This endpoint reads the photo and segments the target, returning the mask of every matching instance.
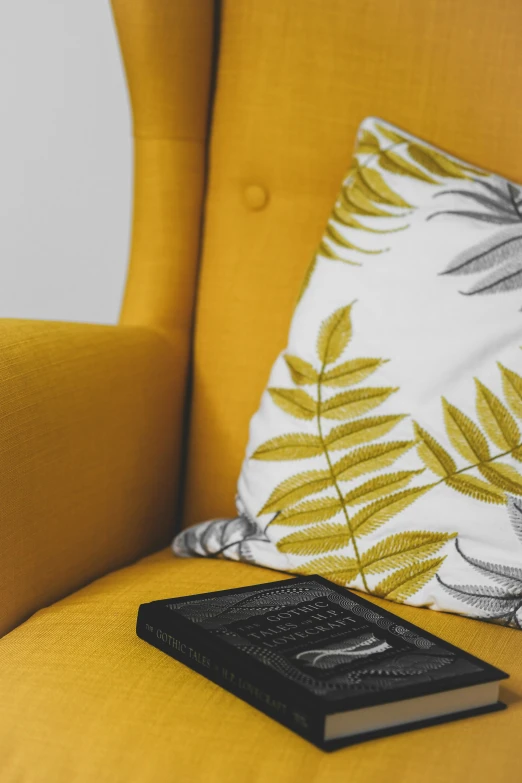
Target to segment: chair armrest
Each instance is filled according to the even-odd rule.
[[[165,335],[144,327],[118,327],[0,319],[0,636],[39,608],[54,601],[99,576],[167,543],[173,531],[179,467],[188,346],[187,335]]]

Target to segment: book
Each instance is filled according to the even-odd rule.
[[[246,587],[149,602],[139,606],[136,631],[140,638],[249,703],[322,749],[331,750],[368,739],[506,708],[499,700],[499,683],[508,674],[362,598],[359,594],[340,587],[319,576],[313,575]]]

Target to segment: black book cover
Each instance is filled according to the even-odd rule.
[[[362,740],[502,708],[500,704],[346,738],[324,742],[324,722],[327,715],[503,679],[509,676],[496,668],[374,605],[356,594],[315,575],[258,585],[153,602],[140,606],[137,627],[138,636],[194,669],[324,749],[330,750]]]

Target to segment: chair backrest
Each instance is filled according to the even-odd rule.
[[[284,347],[290,317],[306,267],[312,257],[341,180],[349,164],[356,128],[364,116],[377,115],[467,160],[522,182],[522,54],[522,3],[518,0],[372,0],[223,0],[216,94],[213,112],[203,246],[197,298],[193,395],[189,445],[185,524],[233,512],[235,486],[248,435],[248,421],[257,406],[273,360]]]

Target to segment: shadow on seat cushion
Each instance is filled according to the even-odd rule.
[[[166,549],[95,582],[80,591],[38,613],[0,642],[0,780],[4,783],[150,783],[177,781],[302,783],[354,781],[400,783],[467,780],[505,782],[520,779],[518,745],[522,715],[522,635],[517,631],[445,614],[392,604],[388,607],[401,616],[491,662],[512,674],[501,694],[510,707],[506,711],[382,739],[326,754],[212,683],[139,640],[135,634],[136,611],[140,602],[282,579],[280,573],[226,561],[178,560]]]

